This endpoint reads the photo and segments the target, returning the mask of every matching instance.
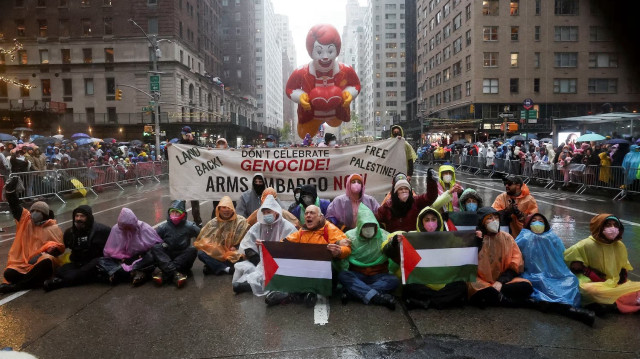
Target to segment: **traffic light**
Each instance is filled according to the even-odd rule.
[[[115,100],[119,101],[122,100],[122,90],[118,89],[117,88],[115,96]]]
[[[469,109],[469,113],[475,114],[473,113],[475,113],[475,108],[474,104],[471,104]]]

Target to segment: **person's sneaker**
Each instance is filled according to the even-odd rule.
[[[293,296],[288,293],[276,291],[271,292],[265,296],[265,303],[269,306],[289,304],[289,303],[293,302]]]
[[[203,268],[203,273],[206,277],[206,275],[211,275],[216,273],[210,268],[206,265]]]
[[[595,319],[595,314],[593,311],[582,308],[572,307],[568,309],[567,316],[571,318],[582,322],[590,326],[593,326]]]
[[[163,284],[163,275],[162,271],[158,268],[156,268],[153,273],[152,275],[152,279],[154,283],[158,286],[162,286]]]
[[[248,282],[241,282],[243,283],[237,282],[239,283],[233,283],[232,286],[234,293],[239,294],[245,292],[250,292],[252,291],[251,286]]]
[[[396,301],[394,297],[392,295],[388,294],[384,294],[378,293],[371,298],[370,302],[373,304],[384,306],[391,310],[395,310],[396,306]]]
[[[313,308],[317,302],[317,294],[315,293],[306,293],[304,296],[304,302],[305,306],[309,308]]]
[[[185,285],[187,280],[187,276],[179,272],[176,272],[173,279],[174,284],[179,288],[181,288]]]
[[[15,284],[6,283],[2,283],[1,285],[0,283],[0,294],[5,294],[14,292],[18,291],[18,286]]]
[[[144,283],[145,279],[145,273],[141,271],[137,270],[136,270],[132,272],[132,285],[136,287],[141,285]]]
[[[47,292],[57,289],[61,288],[63,283],[63,279],[56,277],[52,278],[45,281],[44,281],[43,285],[43,289]]]

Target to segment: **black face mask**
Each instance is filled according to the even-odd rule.
[[[301,198],[302,203],[305,207],[316,204],[314,198],[310,195],[303,195]]]
[[[256,185],[254,182],[253,187],[254,189],[257,194],[261,196],[266,187],[264,183],[261,185]]]

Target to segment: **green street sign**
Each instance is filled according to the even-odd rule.
[[[538,115],[537,110],[528,110],[528,118],[530,119],[534,119],[538,117]]]
[[[145,112],[149,112],[153,111],[153,109],[150,105],[149,107],[142,107],[142,111]]]
[[[526,119],[527,115],[527,111],[525,110],[521,110],[520,113],[520,118],[522,119]]]
[[[160,76],[158,75],[154,75],[150,76],[150,91],[160,91]]]

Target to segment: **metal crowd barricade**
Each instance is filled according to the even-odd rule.
[[[136,180],[140,185],[144,184],[140,181],[143,179],[153,179],[160,183],[160,180],[156,177],[155,170],[155,166],[154,162],[139,162],[135,164],[135,170]]]
[[[498,158],[494,158],[494,163],[493,170],[490,175],[491,176],[496,173],[503,175],[507,174],[507,168],[508,162],[504,159]]]
[[[544,188],[552,188],[554,184],[554,168],[553,164],[545,163],[541,162],[537,162],[532,165],[532,175],[533,179],[539,182],[545,183]]]
[[[618,194],[615,199],[621,199],[625,198],[628,193],[640,193],[640,168],[631,168],[627,171],[625,171],[625,182],[624,186],[623,191]]]
[[[88,171],[88,168],[84,167],[75,168],[59,169],[55,171],[57,175],[58,183],[57,194],[74,191],[89,191],[97,196],[97,193],[93,189],[93,182],[95,178],[95,174]]]
[[[64,203],[66,203],[58,194],[58,184],[56,171],[52,170],[47,170],[43,171],[35,171],[27,172],[11,173],[10,177],[20,177],[25,188],[24,192],[18,192],[18,198],[35,198],[40,197],[55,196]]]
[[[114,166],[108,165],[101,166],[94,166],[87,169],[90,177],[94,177],[93,186],[93,190],[100,192],[106,187],[111,186],[116,186],[123,190],[122,186],[119,183],[119,174],[117,170]]]
[[[169,170],[168,161],[153,161],[154,165],[155,176],[158,177],[163,175],[167,175],[168,177]]]

